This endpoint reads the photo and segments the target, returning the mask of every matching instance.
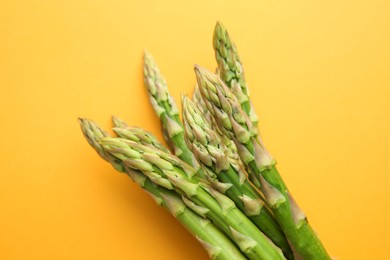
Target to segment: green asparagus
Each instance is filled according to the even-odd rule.
[[[211,259],[222,260],[228,260],[233,259],[244,260],[246,258],[234,244],[212,223],[198,214],[186,205],[181,196],[178,194],[155,184],[139,171],[127,167],[119,160],[113,156],[105,152],[99,141],[100,139],[109,137],[108,133],[102,129],[94,122],[80,117],[79,121],[83,133],[89,143],[103,159],[113,164],[114,168],[127,174],[133,181],[150,194],[157,204],[165,208],[185,226],[198,240],[207,251]],[[115,126],[120,126],[117,121]]]
[[[205,120],[211,127],[220,137],[226,148],[225,152],[230,159],[230,161],[236,161],[232,164],[236,166],[236,170],[242,175],[247,174],[247,168],[242,162],[238,154],[237,148],[233,140],[229,138],[221,131],[219,129],[215,120],[206,104],[203,99],[200,92],[198,85],[196,85],[194,90],[192,99],[197,106],[200,110],[202,116]],[[256,187],[260,187],[260,183],[258,181],[253,175],[249,175],[250,180]]]
[[[162,75],[156,63],[150,53],[145,52],[144,57],[144,83],[147,89],[150,101],[156,114],[160,118],[163,136],[173,153],[181,159],[196,168],[198,168],[197,162],[191,152],[188,148],[184,140],[184,132],[182,123],[179,116],[179,112],[173,98],[169,93],[168,87],[165,79]]]
[[[218,179],[224,183],[229,183],[233,185],[226,190],[226,195],[231,198],[242,211],[251,219],[254,224],[278,246],[282,249],[287,259],[293,259],[293,254],[287,241],[277,222],[273,218],[272,213],[264,206],[264,198],[250,183],[245,172],[236,170],[240,168],[235,158],[231,158],[226,152],[227,148],[217,132],[213,130],[207,121],[203,119],[202,114],[198,107],[190,100],[184,96],[182,104],[182,111],[185,134],[187,144],[203,167],[212,172],[216,173]]]
[[[264,195],[268,205],[273,212],[275,217],[279,223],[287,238],[294,248],[297,254],[304,259],[331,259],[319,239],[310,226],[305,215],[295,202],[275,166],[276,162],[269,154],[265,148],[260,136],[255,134],[253,130],[253,126],[251,121],[241,107],[238,100],[224,83],[214,74],[196,65],[195,70],[202,95],[207,105],[211,108],[211,112],[215,118],[221,131],[232,139],[236,143],[239,154],[244,163],[248,165],[252,172],[251,172],[261,183],[260,187]]]
[[[235,45],[231,39],[225,27],[218,21],[214,30],[213,41],[213,45],[218,66],[219,72],[220,70],[219,76],[230,89],[237,98],[242,108],[252,121],[254,131],[258,134],[257,123],[259,121],[249,97],[249,90],[245,78],[243,66]]]
[[[206,250],[212,259],[262,259],[269,260],[280,259],[329,260],[330,256],[309,224],[306,216],[293,198],[276,167],[276,162],[267,150],[259,133],[258,119],[251,101],[242,63],[236,48],[225,27],[219,21],[214,28],[213,45],[218,66],[215,74],[195,65],[197,82],[192,99],[183,96],[182,103],[183,125],[176,105],[169,91],[165,80],[152,56],[146,51],[144,57],[144,82],[152,107],[160,120],[162,133],[169,149],[164,146],[150,133],[141,128],[130,126],[120,118],[113,116],[113,130],[118,137],[112,137],[91,120],[80,118],[79,122],[83,133],[88,142],[104,160],[108,161],[115,169],[129,176],[136,184],[149,193],[156,203],[166,209],[194,235]]]
[[[146,146],[126,139],[116,138],[104,138],[100,140],[105,152],[107,152],[123,162],[128,167],[140,171],[152,181],[156,184],[165,188],[176,191],[185,196],[188,200],[186,204],[199,214],[202,214],[212,220],[214,224],[223,230],[239,247],[246,256],[251,259],[285,259],[281,250],[277,247],[238,209],[233,201],[223,194],[206,184],[199,183],[194,169],[173,155],[165,153],[151,146]]]

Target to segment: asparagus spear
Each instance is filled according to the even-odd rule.
[[[147,52],[144,53],[144,83],[147,89],[150,101],[156,114],[160,118],[161,122],[163,136],[171,150],[175,153],[174,154],[187,163],[197,168],[199,167],[196,160],[184,141],[184,132],[182,123],[179,117],[179,112],[173,98],[169,93],[168,87],[165,79],[162,75],[156,63],[151,55]]]
[[[257,122],[258,124],[258,117],[255,112],[249,97],[249,90],[245,78],[243,66],[235,45],[231,39],[225,27],[218,21],[214,30],[213,41],[213,45],[218,66],[220,73],[220,77],[223,81],[230,89],[237,98],[242,108],[252,121],[254,131],[258,134]]]
[[[207,124],[211,126],[221,138],[223,143],[224,143],[227,148],[225,152],[229,153],[229,158],[233,159],[234,158],[235,159],[237,164],[239,163],[239,158],[238,156],[236,147],[233,141],[231,140],[221,132],[218,128],[214,118],[208,109],[208,108],[204,102],[202,97],[198,86],[196,85],[194,89],[193,96],[192,98],[194,103],[195,103],[199,110],[199,114],[204,120]],[[192,152],[194,153],[190,146],[187,141],[187,144]],[[188,140],[185,137],[186,141]]]
[[[236,246],[230,241],[228,237],[217,228],[209,219],[201,217],[187,206],[181,197],[176,192],[170,191],[159,186],[153,185],[151,181],[147,181],[147,179],[144,175],[140,175],[143,179],[145,183],[140,185],[152,195],[160,205],[165,208],[185,226],[197,239],[207,251],[211,259],[226,260],[235,259],[244,260],[246,258]],[[155,187],[153,191],[149,186]]]
[[[246,167],[242,162],[238,154],[237,148],[233,140],[227,137],[224,133],[220,131],[215,120],[210,111],[208,107],[204,101],[201,95],[198,85],[196,85],[193,94],[193,98],[192,98],[194,102],[200,110],[202,116],[205,120],[211,127],[220,136],[222,141],[226,147],[225,153],[227,153],[228,157],[235,161],[234,165],[237,165],[236,170],[243,175],[247,174]],[[258,181],[253,175],[249,175],[250,180],[256,187],[260,187],[260,183]]]
[[[186,140],[189,147],[202,166],[208,170],[216,173],[218,179],[224,183],[233,184],[226,192],[226,195],[234,201],[238,208],[242,210],[262,232],[272,240],[277,246],[281,248],[288,259],[293,259],[293,254],[287,241],[277,222],[274,219],[271,212],[264,205],[264,198],[250,183],[245,172],[236,170],[240,168],[235,158],[230,157],[229,153],[226,153],[227,148],[217,132],[213,130],[207,121],[202,118],[201,112],[195,104],[186,97],[183,97],[182,105],[183,109],[182,113]]]
[[[253,126],[250,120],[239,104],[237,99],[221,80],[209,71],[197,66],[195,70],[199,86],[206,103],[210,107],[221,131],[233,139],[237,146],[241,159],[250,166],[252,173],[261,183],[261,189],[269,206],[273,212],[282,229],[299,256],[303,257],[303,259],[331,259],[322,244],[310,226],[304,213],[297,205],[277,170],[275,166],[276,162],[269,154],[265,148],[260,136],[256,136],[252,130]]]
[[[133,181],[150,194],[157,204],[165,208],[185,226],[190,233],[196,237],[206,250],[212,259],[223,260],[237,259],[242,260],[247,259],[234,244],[213,224],[207,219],[199,215],[185,204],[180,195],[155,184],[151,181],[139,171],[127,167],[119,160],[113,156],[105,152],[99,141],[102,138],[109,137],[109,134],[92,121],[80,118],[79,120],[81,127],[83,133],[89,143],[98,153],[103,159],[113,164],[114,168],[127,174]],[[118,126],[118,122],[115,124]]]
[[[123,167],[124,169],[122,162],[116,158],[106,153],[101,145],[100,146],[99,140],[105,137],[110,137],[110,135],[104,130],[97,125],[94,121],[87,119],[83,118],[79,118],[79,123],[83,134],[87,141],[94,150],[98,153],[101,158],[107,161],[117,170],[121,172],[124,172]]]
[[[229,198],[206,184],[199,183],[194,169],[173,155],[165,153],[153,147],[140,144],[127,139],[115,138],[104,138],[100,141],[105,151],[119,159],[128,167],[140,171],[152,181],[158,185],[168,189],[175,190],[186,197],[185,203],[199,214],[202,214],[212,220],[214,224],[223,230],[239,247],[244,254],[251,259],[285,259],[281,250],[277,247],[262,233],[257,228],[236,206]]]
[[[114,126],[113,130],[119,137],[137,142],[148,145],[151,145],[165,152],[169,153],[169,150],[162,144],[161,144],[153,134],[141,128],[132,126],[129,126],[126,122],[119,118],[113,115],[112,119]]]

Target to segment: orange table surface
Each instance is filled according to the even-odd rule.
[[[108,130],[111,126],[110,115],[117,115],[133,125],[144,127],[162,139],[159,123],[151,108],[143,84],[142,59],[145,48],[153,54],[167,80],[172,94],[179,104],[181,93],[191,94],[195,81],[193,65],[199,64],[213,71],[216,66],[212,44],[212,33],[216,21],[221,21],[228,29],[236,44],[243,62],[252,99],[259,115],[261,132],[268,149],[277,160],[281,174],[331,255],[339,259],[389,259],[390,179],[390,2],[384,0],[362,1],[173,1],[103,1],[73,0],[65,1],[21,1],[0,2],[0,81],[1,95],[0,108],[1,136],[0,162],[1,168],[0,191],[0,259],[207,259],[207,254],[194,238],[172,217],[127,177],[118,173],[92,150],[82,136],[77,120],[79,116],[92,118]]]

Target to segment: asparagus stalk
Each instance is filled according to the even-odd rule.
[[[245,78],[243,66],[235,45],[231,39],[225,27],[218,21],[214,30],[213,41],[213,45],[218,66],[220,73],[220,77],[223,81],[230,89],[237,98],[242,108],[249,117],[252,122],[254,132],[258,133],[257,123],[258,125],[258,118],[249,97],[249,90]]]
[[[227,154],[231,161],[235,161],[234,165],[237,165],[236,170],[242,175],[246,175],[247,171],[245,170],[246,166],[242,162],[238,154],[237,148],[233,140],[227,137],[223,132],[219,130],[218,126],[208,107],[204,101],[201,95],[198,85],[196,85],[194,90],[192,99],[199,109],[202,116],[205,120],[211,127],[220,137],[222,141],[226,147],[225,153]],[[250,180],[256,187],[260,187],[260,183],[258,181],[253,175],[249,175]]]
[[[238,208],[242,210],[262,232],[272,240],[276,245],[282,249],[286,258],[293,259],[293,254],[287,241],[277,222],[274,219],[271,212],[264,205],[264,199],[260,193],[254,188],[248,180],[245,172],[236,170],[240,168],[235,158],[230,157],[229,153],[225,153],[228,149],[222,141],[219,134],[213,130],[207,121],[201,116],[201,112],[194,102],[183,96],[182,105],[183,109],[182,113],[186,140],[189,147],[202,166],[208,170],[216,173],[218,179],[224,183],[233,184],[226,191],[226,195],[234,201]]]
[[[144,53],[144,83],[147,89],[150,101],[156,114],[160,118],[162,131],[164,137],[169,147],[173,152],[174,154],[187,163],[197,168],[199,167],[193,155],[185,143],[183,126],[179,116],[179,112],[173,98],[169,93],[168,87],[165,79],[162,75],[156,63],[151,55],[147,52]]]
[[[273,212],[282,229],[299,256],[303,257],[303,259],[330,259],[330,257],[319,239],[310,226],[304,213],[297,205],[277,170],[275,166],[276,162],[269,154],[265,148],[263,143],[259,136],[253,133],[253,127],[252,123],[239,104],[238,100],[220,79],[210,72],[198,66],[195,69],[197,78],[201,91],[206,103],[211,109],[221,131],[234,140],[236,144],[241,158],[250,168],[254,176],[258,179],[261,184],[261,189],[269,206]]]
[[[185,226],[197,239],[206,250],[208,253],[211,259],[229,260],[233,258],[235,259],[244,260],[246,258],[238,248],[230,241],[228,237],[217,228],[209,219],[201,217],[185,204],[182,197],[175,192],[166,189],[159,186],[155,185],[143,175],[138,173],[144,183],[140,183],[139,185],[149,192],[159,205],[165,208]]]
[[[238,246],[245,255],[251,259],[285,259],[281,250],[272,243],[236,206],[229,198],[205,183],[199,183],[194,169],[173,155],[165,153],[153,147],[140,144],[126,139],[116,138],[102,138],[101,143],[105,151],[119,159],[128,167],[140,171],[152,181],[156,184],[165,188],[176,191],[186,197],[186,205],[194,210],[198,213],[212,220],[215,225],[223,230]]]
[[[200,111],[199,115],[202,117],[207,124],[211,126],[221,138],[223,143],[224,143],[227,148],[225,152],[229,153],[229,158],[234,158],[237,162],[235,163],[239,163],[239,157],[237,153],[237,149],[233,141],[226,136],[221,132],[217,126],[216,122],[205,103],[204,102],[202,97],[198,86],[196,85],[194,89],[193,96],[192,98],[197,107]],[[190,146],[187,141],[187,144],[192,152],[194,153]],[[186,141],[188,140],[185,137]]]
[[[224,260],[237,259],[242,260],[247,259],[234,244],[209,220],[199,215],[185,204],[181,196],[178,194],[155,184],[139,171],[127,167],[119,160],[113,156],[105,152],[99,141],[102,138],[109,137],[109,134],[102,129],[95,123],[89,120],[80,118],[79,120],[81,127],[83,133],[89,143],[98,153],[103,159],[113,164],[114,168],[127,174],[133,181],[150,194],[157,204],[166,209],[184,225],[190,233],[196,237],[208,253],[211,259]],[[115,124],[118,126],[118,122]]]

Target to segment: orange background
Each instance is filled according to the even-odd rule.
[[[133,125],[142,126],[161,137],[157,118],[149,105],[142,81],[142,55],[145,48],[153,54],[166,78],[173,95],[178,101],[181,93],[191,93],[195,80],[193,65],[197,63],[210,69],[216,67],[211,42],[214,25],[218,19],[225,24],[235,41],[244,64],[252,98],[260,118],[260,125],[265,142],[278,162],[283,177],[331,254],[339,259],[388,259],[390,206],[389,180],[390,114],[390,5],[388,1],[336,1],[110,1],[88,0],[38,1],[0,1],[0,83],[1,91],[0,114],[1,125],[0,236],[0,259],[208,259],[201,246],[164,210],[156,206],[148,196],[125,176],[117,173],[92,150],[82,136],[77,121],[77,116],[90,117],[109,130],[111,114],[118,115]]]

